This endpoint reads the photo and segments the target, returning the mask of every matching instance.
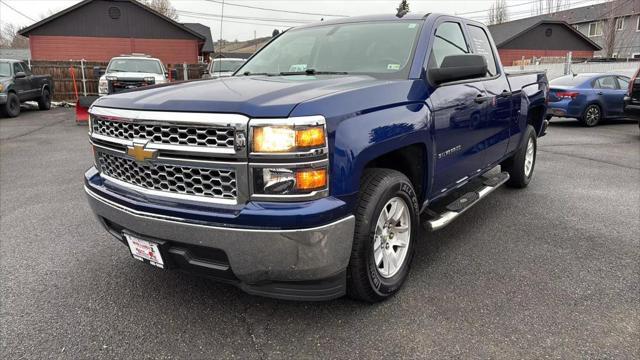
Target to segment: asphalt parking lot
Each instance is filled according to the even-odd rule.
[[[405,290],[383,304],[371,305],[344,299],[322,303],[295,303],[249,296],[233,287],[177,272],[163,271],[131,259],[125,247],[103,231],[91,214],[83,192],[82,173],[93,162],[85,127],[75,125],[71,109],[55,109],[49,112],[25,111],[18,119],[0,119],[0,358],[122,358],[412,358],[640,358],[640,133],[637,123],[622,121],[586,130],[574,121],[553,120],[548,136],[541,138],[534,179],[526,190],[500,189],[447,228],[423,235]]]

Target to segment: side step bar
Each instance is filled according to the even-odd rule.
[[[427,220],[423,223],[426,229],[431,231],[435,231],[445,227],[471,207],[477,203],[509,180],[509,174],[505,172],[501,172],[484,179],[480,188],[466,193],[446,206],[445,211],[431,219]]]

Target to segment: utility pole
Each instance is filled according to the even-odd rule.
[[[224,0],[222,0],[221,9],[221,16],[220,23],[221,21],[220,28],[220,32],[219,49],[219,53],[221,59],[222,57],[222,48],[223,44],[222,33],[223,28],[224,10]],[[219,71],[219,75],[220,75],[222,68],[220,65]]]
[[[257,50],[257,43],[256,38],[257,40],[256,34],[256,30],[254,30],[254,52],[258,51]]]

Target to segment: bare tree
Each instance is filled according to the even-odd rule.
[[[532,4],[532,11],[533,15],[540,15],[553,13],[558,12],[567,8],[569,4],[569,0],[539,0]]]
[[[489,11],[489,25],[500,24],[508,21],[508,11],[507,7],[506,0],[495,0],[495,2],[490,6]]]
[[[137,0],[145,5],[169,18],[174,20],[178,20],[178,15],[176,10],[171,4],[170,0]]]
[[[600,21],[602,33],[602,46],[605,57],[609,58],[613,57],[617,39],[616,38],[616,11],[615,11],[617,7],[614,1],[607,1],[603,15]]]
[[[21,28],[15,24],[11,23],[4,23],[0,28],[0,48],[7,48],[20,49],[29,48],[28,38],[18,35],[18,32]]]
[[[402,0],[399,5],[397,9],[397,17],[402,17],[408,13],[410,11],[408,1],[406,0]]]

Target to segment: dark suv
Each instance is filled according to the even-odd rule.
[[[630,118],[638,120],[639,128],[640,126],[640,66],[630,81],[627,93],[624,99],[624,115]]]

